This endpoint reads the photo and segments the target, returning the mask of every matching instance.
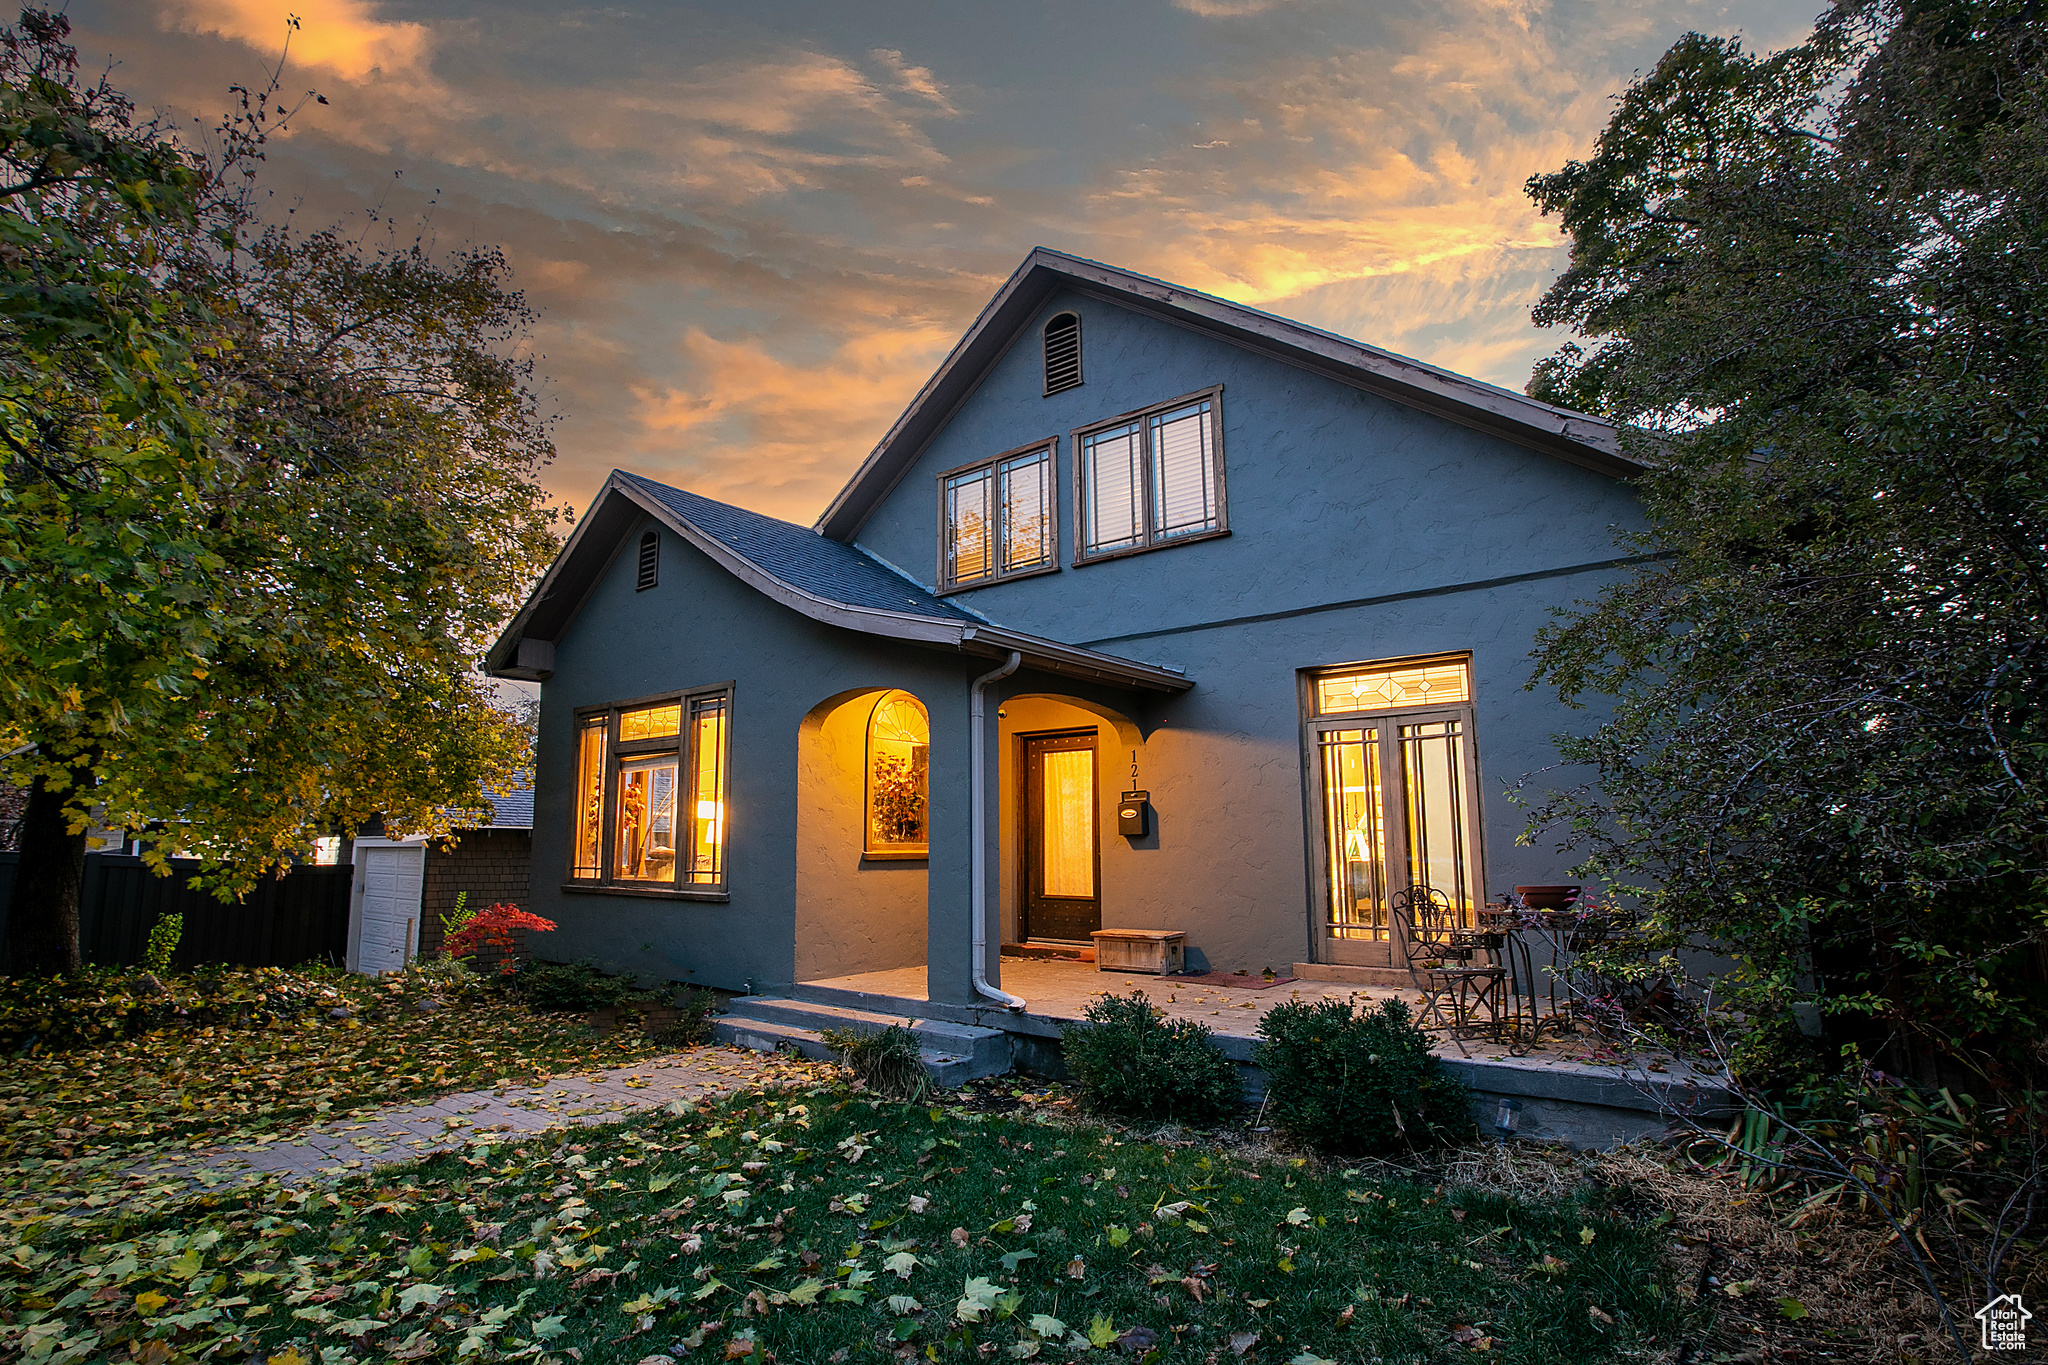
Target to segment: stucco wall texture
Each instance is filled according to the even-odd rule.
[[[869,860],[863,856],[864,778],[868,723],[882,691],[873,690],[821,703],[806,720],[799,740],[795,974],[801,980],[920,965],[925,961],[928,903],[927,860]]]
[[[1084,386],[1043,398],[1036,324],[1000,360],[859,534],[861,545],[929,585],[936,577],[938,472],[1042,438],[1059,437],[1060,572],[963,592],[956,600],[1008,627],[1184,670],[1196,686],[1181,697],[1127,696],[1025,671],[990,688],[987,891],[1006,934],[1015,929],[1016,736],[1030,730],[1098,726],[1103,926],[1184,929],[1193,967],[1280,967],[1312,955],[1315,920],[1299,670],[1441,652],[1471,653],[1487,891],[1563,878],[1569,858],[1514,842],[1523,818],[1505,793],[1526,777],[1549,786],[1554,733],[1591,722],[1526,684],[1532,640],[1554,606],[1593,594],[1618,553],[1612,530],[1642,525],[1634,494],[1617,481],[1094,297],[1055,298],[1039,319],[1070,308],[1083,317]],[[634,593],[630,556],[617,556],[557,645],[555,671],[544,687],[534,838],[534,908],[563,926],[543,953],[736,990],[925,959],[935,1000],[968,998],[967,686],[991,661],[875,639],[815,623],[766,600],[664,530],[660,586]],[[728,900],[708,902],[564,890],[576,708],[733,680]],[[1230,535],[1075,568],[1070,429],[1220,384]],[[856,766],[865,704],[818,707],[889,686],[912,691],[931,711],[931,857],[927,865],[861,866]],[[1155,833],[1135,842],[1116,836],[1112,801],[1126,785],[1132,747],[1155,810]]]

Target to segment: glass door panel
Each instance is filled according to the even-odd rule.
[[[1042,870],[1043,894],[1050,896],[1092,898],[1095,894],[1094,752],[1090,750],[1051,751],[1043,755]]]
[[[1322,776],[1328,934],[1333,938],[1378,941],[1387,939],[1387,857],[1378,732],[1371,728],[1322,731],[1318,736],[1319,765]]]
[[[1399,726],[1406,808],[1407,882],[1424,883],[1444,894],[1469,925],[1478,897],[1469,856],[1464,725],[1460,719],[1449,718]]]

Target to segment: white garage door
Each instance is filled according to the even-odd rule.
[[[358,846],[355,856],[361,866],[362,890],[357,970],[374,975],[402,968],[413,953],[421,910],[425,849],[421,847],[365,847]]]

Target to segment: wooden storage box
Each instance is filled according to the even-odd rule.
[[[1185,932],[1144,929],[1109,929],[1092,931],[1098,971],[1125,971],[1165,975],[1180,974],[1184,967]]]

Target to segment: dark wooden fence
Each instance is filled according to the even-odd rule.
[[[280,878],[265,878],[239,902],[225,903],[187,884],[197,864],[176,859],[170,877],[157,877],[137,855],[91,854],[86,857],[81,896],[81,949],[87,961],[99,965],[136,965],[143,960],[151,928],[164,913],[183,914],[183,933],[172,966],[181,968],[205,964],[288,966],[311,962],[342,963],[346,950],[352,868],[348,866],[299,866]],[[4,934],[18,854],[0,852],[0,945]]]

